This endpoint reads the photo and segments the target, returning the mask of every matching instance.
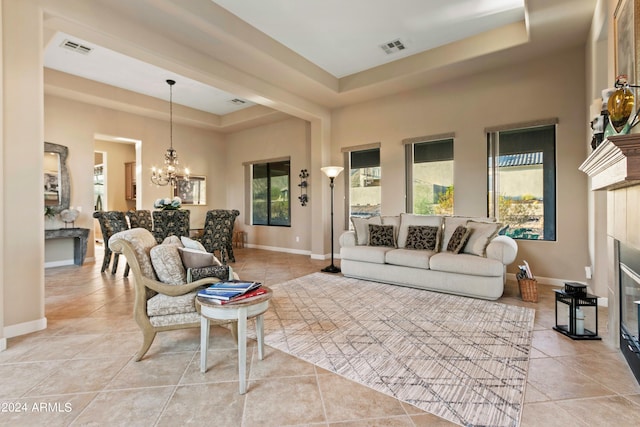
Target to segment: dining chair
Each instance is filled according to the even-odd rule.
[[[206,212],[205,223],[201,242],[207,251],[212,253],[216,251],[220,251],[220,257],[223,264],[227,264],[227,260],[235,262],[233,250],[233,232],[235,219],[241,213],[237,210],[210,210]]]
[[[173,235],[179,237],[189,237],[190,231],[190,211],[183,209],[177,209],[173,210],[161,210],[153,211],[153,234],[156,239],[157,243],[162,243],[166,237]]]
[[[129,229],[124,212],[118,211],[95,211],[92,216],[97,219],[100,225],[104,243],[104,257],[101,269],[102,273],[108,268],[112,258],[112,252],[108,246],[108,241],[113,234]],[[113,256],[113,260],[111,274],[115,274],[117,269],[119,254],[115,253]]]

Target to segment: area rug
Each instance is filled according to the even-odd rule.
[[[322,273],[315,273],[310,275],[272,286],[274,292],[271,307],[265,315],[265,343],[287,353],[458,424],[468,426],[515,426],[519,424],[525,391],[535,310],[498,303],[355,279]]]

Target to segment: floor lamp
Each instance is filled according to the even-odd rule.
[[[342,171],[344,167],[334,166],[321,167],[321,171],[330,178],[331,198],[331,264],[320,271],[324,272],[333,273],[337,273],[341,272],[341,268],[334,266],[334,180]]]

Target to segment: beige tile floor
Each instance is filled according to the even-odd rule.
[[[263,361],[258,361],[253,342],[249,343],[248,394],[238,395],[237,349],[228,330],[214,327],[208,357],[209,370],[205,374],[199,373],[199,329],[159,333],[143,362],[132,362],[132,356],[140,344],[141,336],[131,315],[133,296],[132,282],[122,277],[123,261],[116,275],[100,272],[100,262],[77,266],[45,269],[47,330],[8,340],[8,349],[0,354],[0,426],[55,426],[78,425],[107,426],[172,426],[181,425],[224,426],[443,426],[451,423],[268,347]],[[618,351],[611,346],[605,333],[606,309],[600,309],[602,341],[583,342],[570,340],[551,329],[555,322],[552,287],[540,286],[540,302],[524,303],[518,298],[515,284],[509,283],[501,302],[527,306],[537,309],[529,374],[521,426],[640,426],[640,388]],[[318,271],[327,262],[310,260],[309,256],[295,255],[246,248],[236,250],[234,269],[242,276],[270,285]],[[96,258],[101,261],[99,249]]]

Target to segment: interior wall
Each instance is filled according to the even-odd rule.
[[[43,115],[43,77],[41,57],[42,37],[42,12],[34,2],[1,1],[2,12],[2,89],[0,93],[3,107],[2,114],[2,188],[0,194],[2,201],[2,268],[0,272],[3,301],[1,316],[3,320],[3,331],[1,336],[7,337],[45,328],[44,307],[44,272],[40,267],[43,263],[44,232],[43,209],[43,164],[44,138],[42,125]]]
[[[228,160],[229,166],[226,181],[230,188],[227,205],[229,209],[239,209],[240,213],[236,227],[245,231],[248,246],[309,254],[311,250],[311,211],[318,208],[318,202],[311,190],[311,182],[322,179],[320,170],[311,170],[310,165],[310,123],[300,119],[292,118],[286,120],[226,135],[225,139],[228,147]],[[291,227],[249,226],[251,213],[245,211],[245,170],[243,162],[257,162],[289,156],[291,160],[290,194],[291,206]],[[301,169],[307,169],[310,175],[307,179],[309,183],[308,191],[309,203],[304,207],[298,202],[300,180],[299,176]]]
[[[456,215],[487,216],[487,158],[486,127],[558,117],[556,150],[557,160],[557,242],[518,240],[519,251],[516,262],[508,268],[515,273],[517,263],[526,258],[541,282],[545,278],[576,280],[585,279],[584,268],[589,259],[587,250],[586,175],[576,169],[584,161],[587,120],[585,110],[585,54],[583,48],[576,48],[529,62],[498,69],[434,87],[425,88],[335,110],[332,116],[332,149],[335,155],[341,148],[381,141],[382,193],[382,215],[397,215],[405,210],[405,160],[401,141],[405,138],[454,132],[454,171],[455,193],[454,207]],[[336,201],[344,198],[344,187],[338,183],[336,187]],[[339,210],[335,224],[344,224],[344,211]],[[568,75],[570,84],[562,83]]]
[[[94,140],[95,133],[126,137],[141,140],[141,180],[137,186],[141,209],[153,210],[153,202],[158,198],[171,196],[170,186],[159,187],[152,184],[150,180],[151,165],[160,165],[169,142],[169,123],[54,96],[46,95],[45,100],[45,137],[47,141],[55,142],[69,147],[68,165],[71,184],[71,205],[81,211],[75,226],[93,229],[93,178],[94,150],[102,145]],[[174,147],[178,152],[181,164],[190,168],[193,174],[207,176],[207,206],[183,206],[191,211],[191,228],[202,228],[207,209],[217,205],[216,200],[226,200],[226,185],[214,185],[217,176],[223,176],[226,172],[226,149],[221,136],[216,132],[174,124]],[[112,156],[107,162],[116,169],[110,172],[109,181],[110,190],[121,191],[124,202],[124,160],[129,158],[121,155],[112,147],[101,151],[110,151]],[[73,251],[65,246],[58,246],[58,252],[54,254],[47,250],[49,259],[60,259],[60,251],[68,251],[67,258]],[[108,209],[127,210],[127,204],[110,200]],[[88,245],[87,259],[94,257],[93,245]],[[90,241],[94,240],[93,231],[90,235]]]

